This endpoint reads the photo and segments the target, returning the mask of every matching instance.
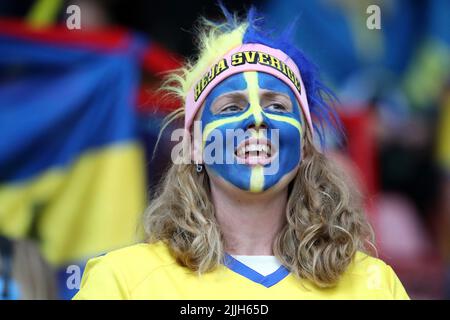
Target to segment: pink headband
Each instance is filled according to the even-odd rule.
[[[259,44],[244,44],[229,51],[224,57],[214,64],[204,76],[197,82],[193,86],[189,91],[186,98],[185,111],[185,129],[189,130],[194,120],[196,114],[203,104],[204,100],[214,87],[227,78],[234,74],[246,71],[258,71],[270,74],[278,78],[290,86],[290,87],[295,94],[299,102],[306,120],[311,130],[313,129],[307,98],[304,86],[298,67],[290,57],[280,50]]]

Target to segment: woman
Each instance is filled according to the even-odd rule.
[[[145,216],[146,242],[112,252],[88,262],[77,299],[353,299],[408,299],[407,294],[392,269],[383,262],[364,253],[371,245],[371,230],[358,203],[337,170],[313,143],[314,137],[323,138],[323,126],[337,123],[333,112],[324,98],[329,92],[318,80],[315,70],[301,52],[288,41],[290,29],[277,38],[267,36],[255,15],[254,10],[250,10],[247,21],[239,23],[224,9],[228,22],[218,25],[206,21],[200,37],[200,52],[198,58],[179,72],[171,75],[164,88],[175,93],[184,103],[183,107],[172,114],[168,122],[183,116],[186,132],[182,157],[188,155],[189,163],[175,162],[168,171]]]

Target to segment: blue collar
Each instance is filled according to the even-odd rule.
[[[289,274],[289,270],[285,266],[280,266],[277,270],[270,274],[266,276],[261,275],[261,274],[242,263],[230,255],[226,253],[224,261],[224,265],[233,271],[252,281],[262,285],[268,288],[278,283],[282,280]]]

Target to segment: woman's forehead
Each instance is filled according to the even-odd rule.
[[[207,100],[215,99],[223,94],[234,91],[246,91],[248,88],[253,87],[248,81],[248,77],[244,77],[244,73],[237,73],[227,78],[214,88],[210,93],[207,98]],[[259,89],[263,89],[282,93],[287,94],[291,97],[292,91],[288,85],[276,77],[272,75],[262,72],[255,72],[257,75],[257,85]]]

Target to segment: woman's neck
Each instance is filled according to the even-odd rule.
[[[212,199],[216,212],[216,216],[225,240],[225,249],[229,254],[240,255],[273,255],[272,249],[275,238],[285,223],[285,213],[287,201],[287,189],[270,195],[264,194],[251,194],[240,191],[230,193],[219,187],[211,186]]]

